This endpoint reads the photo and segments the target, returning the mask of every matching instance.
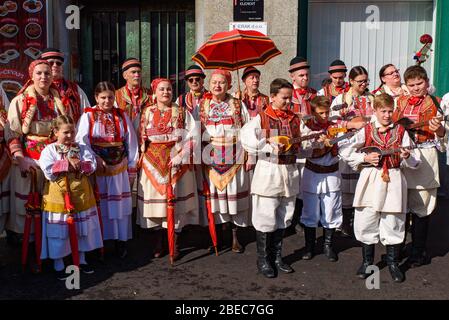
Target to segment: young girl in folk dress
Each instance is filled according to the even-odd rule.
[[[91,151],[86,146],[75,144],[75,124],[70,116],[59,116],[52,121],[53,134],[58,140],[49,145],[42,151],[39,164],[47,180],[44,188],[42,205],[43,209],[43,221],[42,226],[43,234],[41,259],[50,258],[54,260],[54,268],[59,279],[64,279],[68,276],[64,271],[64,263],[63,258],[71,253],[71,247],[69,237],[69,229],[67,221],[69,215],[65,207],[65,194],[68,190],[71,202],[74,207],[74,216],[80,261],[80,270],[86,273],[93,273],[93,269],[88,266],[85,257],[85,253],[103,246],[100,225],[93,190],[88,178],[96,169],[96,161]]]
[[[76,141],[91,148],[95,155],[97,163],[96,180],[100,197],[100,210],[102,215],[104,240],[116,240],[116,247],[119,258],[124,258],[127,254],[126,241],[132,238],[132,227],[131,218],[132,210],[131,187],[136,176],[136,168],[138,157],[138,151],[136,134],[129,118],[121,109],[114,107],[114,98],[115,88],[110,82],[100,82],[95,89],[95,97],[97,105],[92,108],[87,108],[80,119]]]

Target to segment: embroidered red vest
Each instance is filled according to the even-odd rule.
[[[81,107],[81,101],[80,96],[78,91],[78,87],[77,83],[63,79],[61,82],[54,82],[57,89],[62,102],[66,109],[66,113],[68,113],[73,119],[76,124],[81,116],[80,105]]]
[[[194,110],[194,106],[195,107],[193,102],[194,100],[192,93],[190,91],[183,94],[178,97],[179,106],[184,108],[191,112]],[[207,91],[203,91],[198,98],[198,99],[200,102],[204,95]]]
[[[311,110],[310,101],[317,96],[317,91],[311,87],[307,88],[307,93],[304,95],[299,94],[298,90],[301,90],[299,89],[293,89],[292,104],[292,111],[297,114],[300,113],[304,115],[309,115],[311,114]]]
[[[330,152],[331,152],[332,157],[333,155],[334,157],[338,155],[338,146],[339,145],[335,144],[333,146],[329,147],[325,147],[323,151],[323,149],[314,149],[313,153],[311,158],[319,158]],[[321,125],[316,122],[312,120],[309,120],[304,124],[312,130],[315,131],[327,130],[330,127],[335,126],[335,124],[331,122],[327,122],[326,125]]]
[[[254,101],[250,98],[248,94],[245,93],[242,100],[243,102],[246,106],[251,119],[255,117],[260,113],[266,109],[266,108],[269,104],[269,97],[263,94],[259,93],[256,97]]]
[[[281,119],[274,116],[270,113],[271,108],[268,108],[259,114],[261,118],[261,129],[264,130],[267,140],[273,134],[271,133],[277,132],[277,135],[283,135],[288,136],[291,138],[299,137],[301,133],[300,130],[301,123],[300,118],[296,115],[288,122],[288,126],[282,123]],[[296,153],[299,148],[299,144],[296,148],[291,148],[287,153]]]
[[[347,83],[345,83],[342,90],[340,91],[339,91],[331,84],[326,85],[323,89],[324,91],[324,95],[329,98],[331,102],[340,94],[348,91],[350,87],[349,86]]]
[[[382,150],[392,149],[401,147],[405,129],[402,125],[396,125],[392,128],[388,130],[386,134],[379,134],[378,129],[372,124],[374,123],[370,123],[365,126],[365,146],[373,146],[377,147]],[[379,164],[379,166],[384,168],[384,165],[387,169],[394,168],[399,168],[401,162],[400,153],[395,153],[395,154],[383,156]]]
[[[418,116],[418,122],[428,121],[436,116],[438,110],[433,101],[431,97],[428,95],[423,100],[419,107],[412,111],[414,115]],[[434,139],[434,132],[430,131],[429,125],[418,128],[409,133],[410,135],[416,143],[422,143]],[[393,114],[393,121],[397,121],[402,118],[407,116],[406,112],[408,107],[411,107],[408,102],[409,96],[403,96],[399,97],[397,101],[397,107]]]

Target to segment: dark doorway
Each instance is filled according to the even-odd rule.
[[[92,97],[94,86],[101,81],[111,81],[117,88],[123,86],[124,82],[120,69],[122,62],[129,57],[135,57],[141,59],[143,66],[143,84],[149,88],[152,79],[159,77],[168,77],[173,81],[174,97],[184,92],[183,74],[185,69],[191,62],[190,58],[194,53],[195,48],[194,19],[194,0],[186,0],[148,1],[130,1],[126,3],[113,0],[114,1],[94,1],[96,2],[81,1],[84,5],[79,43],[80,43],[81,65],[81,85],[88,95]]]

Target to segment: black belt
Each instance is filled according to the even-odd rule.
[[[339,164],[338,162],[332,165],[328,166],[319,165],[306,160],[305,167],[306,168],[316,173],[320,173],[324,174],[327,173],[331,173],[335,172],[339,170]]]

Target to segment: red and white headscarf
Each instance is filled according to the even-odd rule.
[[[228,86],[228,91],[231,88],[232,84],[232,76],[230,72],[231,71],[221,69],[217,69],[212,72],[211,77],[216,74],[224,76],[227,82]]]
[[[169,79],[165,78],[158,78],[154,79],[151,83],[151,88],[154,94],[156,93],[156,90],[159,84],[163,82],[168,82],[171,86],[171,81]]]
[[[47,60],[39,59],[41,60],[35,60],[30,63],[28,70],[30,79],[32,79],[34,70],[37,65],[44,64],[50,67],[51,69],[51,66]]]
[[[47,60],[39,59],[31,62],[28,69],[29,74],[29,78],[24,85],[19,91],[17,95],[22,94],[27,88],[33,84],[32,77],[33,79],[33,74],[34,70],[37,65],[44,64],[50,67],[51,69],[51,66]]]

